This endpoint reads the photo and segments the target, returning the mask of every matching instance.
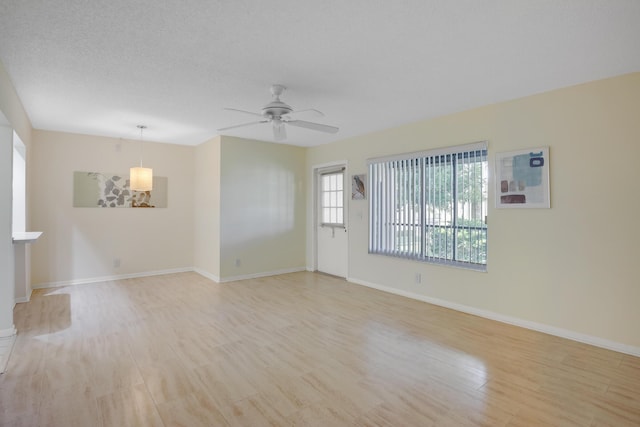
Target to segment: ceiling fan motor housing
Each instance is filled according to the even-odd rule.
[[[263,106],[262,112],[263,116],[270,118],[276,117],[280,117],[287,114],[291,113],[293,110],[289,105],[279,100],[276,100],[271,102],[264,107]]]
[[[281,101],[279,97],[283,93],[286,88],[285,85],[275,84],[271,86],[271,90],[273,101],[263,107],[262,112],[263,116],[270,118],[280,117],[287,114],[291,113],[293,110],[289,105]]]

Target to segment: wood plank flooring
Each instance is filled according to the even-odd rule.
[[[640,426],[640,359],[465,314],[347,283],[343,280],[319,274],[305,272],[217,285],[194,272],[35,291],[31,302],[17,305],[14,321],[19,332],[6,374],[0,375],[0,426],[397,426],[593,426]]]

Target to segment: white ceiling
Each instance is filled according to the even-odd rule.
[[[1,0],[0,5],[0,61],[4,64],[35,128],[87,134],[131,138],[138,137],[137,124],[146,124],[145,140],[196,145],[218,134],[215,129],[253,120],[251,116],[222,110],[226,107],[257,111],[270,100],[269,85],[280,82],[289,88],[281,98],[295,109],[317,108],[325,113],[325,117],[302,116],[298,118],[339,126],[340,132],[333,135],[288,126],[288,144],[311,146],[544,91],[640,70],[640,0],[135,0]],[[258,125],[224,133],[254,139],[272,141],[270,125]]]

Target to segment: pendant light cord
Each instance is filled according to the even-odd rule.
[[[143,143],[143,130],[147,128],[145,125],[137,125],[137,126],[140,130],[140,167],[144,166],[143,165],[142,161]]]

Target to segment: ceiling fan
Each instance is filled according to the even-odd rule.
[[[286,133],[285,124],[328,133],[337,133],[340,128],[318,123],[295,119],[293,116],[299,113],[310,111],[324,117],[324,114],[319,111],[314,109],[310,109],[295,111],[287,104],[281,101],[280,97],[287,87],[277,84],[271,86],[272,101],[262,108],[262,113],[258,113],[232,108],[226,108],[224,110],[241,112],[247,114],[260,117],[261,120],[231,126],[218,129],[219,132],[242,127],[265,123],[272,123],[274,139],[279,141],[286,139]]]

